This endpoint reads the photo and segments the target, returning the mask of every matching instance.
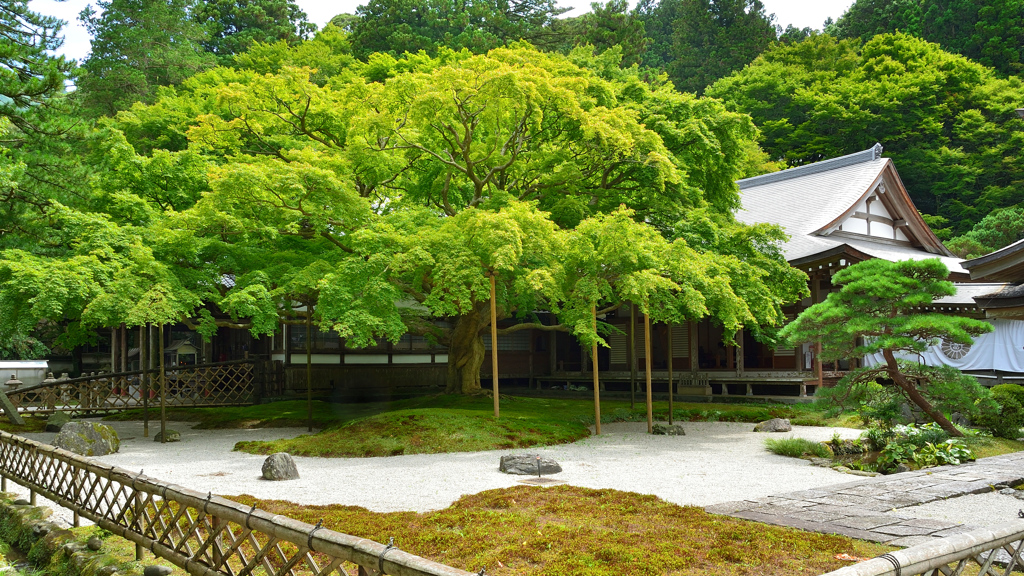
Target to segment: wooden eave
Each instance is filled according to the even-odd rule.
[[[989,254],[970,260],[964,261],[961,265],[970,272],[972,278],[978,280],[1018,283],[1024,281],[1024,240],[1022,240]]]
[[[933,254],[950,257],[955,257],[939,240],[920,216],[906,190],[891,159],[884,159],[885,163],[878,175],[861,195],[848,209],[826,225],[811,233],[814,235],[827,236],[836,229],[847,219],[853,215],[858,205],[875,191],[879,184],[884,182],[887,192],[876,194],[889,213],[894,216],[898,215],[907,222],[908,236],[914,246]]]

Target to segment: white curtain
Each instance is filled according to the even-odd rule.
[[[1024,321],[1003,319],[991,319],[994,331],[977,337],[969,350],[953,345],[940,344],[932,346],[921,355],[897,355],[907,360],[918,361],[930,366],[947,365],[963,370],[994,370],[1024,373]],[[881,353],[864,357],[865,366],[869,366],[884,363]]]

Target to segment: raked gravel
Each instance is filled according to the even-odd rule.
[[[116,429],[122,442],[120,452],[97,460],[181,486],[225,496],[248,494],[264,499],[282,499],[304,504],[341,504],[361,506],[374,511],[428,511],[445,508],[460,497],[490,489],[515,486],[524,478],[498,472],[499,457],[512,453],[539,453],[560,463],[564,471],[551,477],[569,484],[592,488],[608,488],[654,495],[677,504],[703,506],[855,481],[857,477],[810,465],[807,461],[775,455],[764,449],[764,438],[799,437],[817,441],[829,440],[836,432],[845,439],[859,436],[859,429],[794,426],[792,433],[755,433],[748,423],[684,422],[685,436],[648,436],[645,422],[603,424],[602,433],[568,445],[512,450],[367,458],[295,458],[301,479],[276,482],[261,479],[261,466],[266,457],[231,451],[237,441],[289,438],[306,433],[304,428],[193,430],[191,423],[169,422],[168,427],[181,432],[181,442],[161,444],[151,438],[159,428],[154,424],[147,439],[140,422],[105,422]],[[1024,502],[1011,496],[993,493],[953,498],[891,512],[903,516],[938,519],[986,527],[1013,519]],[[70,524],[71,512],[52,505],[56,519]],[[55,433],[26,434],[27,438],[50,443]],[[8,482],[9,489],[27,496],[27,490]]]
[[[460,497],[490,489],[514,486],[523,478],[498,472],[499,456],[511,453],[538,453],[558,461],[564,471],[552,477],[576,486],[614,489],[656,495],[668,501],[686,505],[704,505],[849,482],[853,476],[810,465],[807,461],[774,455],[765,449],[763,439],[795,436],[818,441],[827,440],[836,433],[845,438],[854,438],[861,432],[855,429],[794,426],[793,433],[755,433],[749,423],[701,422],[683,423],[686,436],[648,436],[645,422],[603,424],[601,436],[593,436],[572,444],[528,449],[368,458],[295,458],[301,479],[274,483],[261,478],[261,464],[266,457],[231,451],[236,441],[290,438],[307,432],[303,429],[280,429],[193,430],[190,423],[172,422],[167,426],[182,433],[181,442],[161,444],[151,440],[159,425],[150,427],[150,438],[143,437],[141,422],[107,422],[116,429],[122,442],[119,453],[99,458],[103,462],[196,490],[222,495],[248,494],[264,499],[282,499],[304,504],[341,504],[362,506],[374,511],[427,511],[445,508]],[[56,434],[50,433],[27,434],[35,440],[49,443]],[[55,508],[55,515],[62,519],[70,514]]]

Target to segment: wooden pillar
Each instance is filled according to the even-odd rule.
[[[116,354],[119,328],[113,327],[110,330],[110,368],[109,372],[113,373],[117,371]]]
[[[650,328],[650,321],[649,316],[646,312],[644,315],[645,348],[646,388],[646,400],[648,433],[653,433],[652,381],[651,374],[652,366]]]
[[[313,431],[312,393],[312,370],[311,366],[312,342],[312,304],[307,301],[306,310],[306,373],[307,395],[307,409],[308,429],[309,433]]]
[[[151,354],[148,349],[149,344],[149,340],[146,336],[150,328],[148,324],[140,326],[140,368],[142,371],[138,389],[143,408],[144,437],[149,438],[148,398],[149,394],[149,382],[148,384],[149,373],[147,361],[151,359]]]
[[[496,284],[495,275],[492,273],[490,277],[490,312],[491,334],[492,362],[492,383],[493,397],[494,415],[497,420],[500,416],[499,405],[498,355],[496,307]]]
[[[821,342],[818,340],[814,342],[814,366],[818,387],[821,387],[823,383],[823,375],[821,357]],[[817,272],[811,276],[811,281],[812,287],[811,291],[812,305],[819,303],[820,299],[819,293],[821,276]]]
[[[592,348],[593,378],[594,394],[595,424],[595,430],[597,435],[601,435],[600,389],[599,376],[599,371],[597,359],[598,353],[598,345],[595,338]],[[593,328],[596,336],[597,330],[597,321],[596,306],[592,306],[593,324]]]
[[[166,429],[166,378],[165,355],[164,351],[165,343],[164,324],[159,324],[159,356],[160,378],[160,414],[161,424],[160,428],[161,440],[161,444],[166,443],[167,436]]]
[[[744,342],[744,332],[742,328],[737,331],[736,338],[738,344],[734,351],[736,376],[743,376],[744,372],[745,351]]]
[[[670,323],[667,323],[667,337],[668,359],[667,367],[668,369],[668,383],[669,405],[669,414],[668,419],[669,425],[673,425],[673,420],[674,396],[675,392],[673,388],[673,365],[674,357],[672,333],[672,327]]]
[[[628,352],[630,367],[630,395],[631,409],[635,407],[635,395],[637,375],[637,362],[635,346],[636,305],[630,303],[630,314],[629,343]]]
[[[128,342],[126,325],[122,322],[120,330],[120,352],[121,356],[120,367],[120,372],[127,372],[127,340]]]

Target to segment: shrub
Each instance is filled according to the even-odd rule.
[[[824,458],[829,458],[833,455],[824,444],[801,438],[789,437],[791,438],[779,439],[769,438],[765,440],[765,445],[768,450],[776,454],[791,457],[800,458],[806,456],[814,456]]]
[[[992,397],[999,406],[998,413],[985,414],[979,419],[979,423],[989,428],[994,436],[1011,439],[1019,437],[1020,428],[1024,425],[1024,404],[1018,398],[1024,396],[1024,392],[1020,386],[1003,384],[992,388]]]
[[[864,434],[881,453],[876,463],[879,472],[894,472],[900,463],[918,468],[947,464],[956,464],[975,459],[974,455],[962,440],[949,438],[948,434],[936,424],[930,423],[921,426],[909,425],[900,425],[887,429],[882,428],[869,430]]]

